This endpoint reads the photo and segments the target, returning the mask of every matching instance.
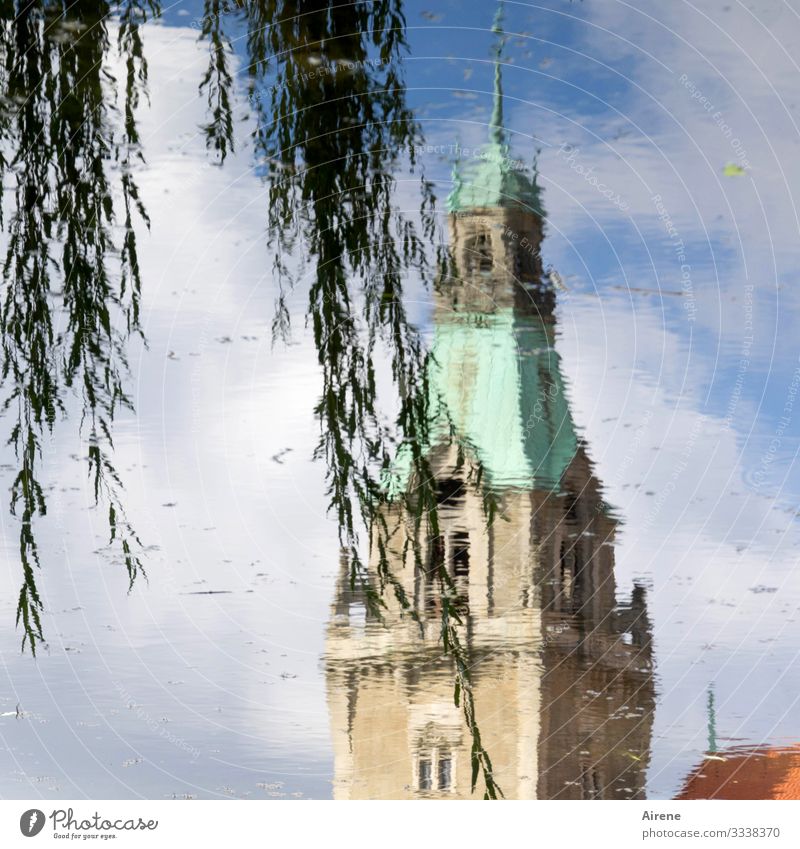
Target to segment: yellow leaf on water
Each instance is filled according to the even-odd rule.
[[[740,166],[735,164],[729,163],[724,167],[723,171],[723,175],[727,177],[744,175],[746,173],[745,169]]]

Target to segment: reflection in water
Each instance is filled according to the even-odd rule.
[[[353,583],[347,556],[343,557],[327,638],[326,667],[335,756],[336,798],[469,798],[481,766],[488,788],[512,798],[643,798],[654,705],[651,647],[644,591],[638,587],[622,609],[615,602],[614,522],[602,498],[585,449],[575,433],[554,346],[554,291],[544,284],[540,256],[542,212],[538,185],[514,165],[504,136],[499,64],[490,139],[474,162],[458,168],[449,202],[449,233],[456,271],[437,284],[432,353],[426,369],[429,420],[425,439],[403,443],[384,484],[397,497],[382,506],[382,533],[372,539],[372,574],[368,590]],[[419,492],[433,491],[433,509],[419,510]],[[368,592],[381,596],[386,612],[376,616]],[[391,573],[401,590],[388,593],[382,576]],[[414,462],[415,450],[424,455],[426,478]],[[447,626],[446,610],[457,611],[459,623]]]
[[[8,221],[0,318],[3,408],[19,467],[11,489],[11,511],[19,519],[19,550],[24,578],[18,601],[17,620],[33,652],[43,637],[35,569],[40,563],[34,522],[46,514],[47,502],[39,471],[43,438],[51,431],[59,414],[67,412],[69,393],[79,398],[81,430],[88,445],[88,468],[96,502],[107,510],[110,541],[118,543],[131,585],[141,568],[138,538],[125,516],[120,494],[121,482],[113,463],[112,423],[118,410],[132,407],[125,385],[126,343],[131,333],[138,333],[141,285],[134,222],[147,220],[132,172],[139,153],[139,138],[134,113],[148,81],[139,28],[156,9],[154,2],[128,0],[120,4],[116,43],[125,73],[124,83],[113,76],[114,45],[109,26],[110,4],[83,0],[68,5],[42,0],[22,3],[4,2],[0,24],[0,177],[14,194],[14,207]]]
[[[795,511],[773,497],[792,482],[785,415],[797,388],[794,357],[763,328],[791,325],[793,234],[778,226],[794,219],[774,190],[754,205],[751,190],[777,186],[793,158],[770,140],[793,139],[785,114],[759,96],[757,110],[720,93],[718,105],[760,169],[726,178],[727,142],[690,92],[716,93],[722,76],[748,92],[747,66],[734,48],[720,48],[713,74],[690,44],[698,23],[676,14],[669,34],[593,4],[512,5],[505,103],[551,147],[540,162],[565,191],[547,191],[547,209],[563,225],[542,244],[572,289],[568,297],[543,284],[540,192],[510,153],[499,95],[482,154],[456,167],[449,220],[434,217],[433,194],[412,154],[424,140],[442,151],[457,132],[472,147],[484,114],[487,65],[475,50],[487,12],[475,4],[389,0],[181,0],[145,29],[158,7],[142,0],[0,0],[0,175],[3,181],[0,329],[5,483],[16,513],[6,528],[5,626],[18,614],[26,656],[7,649],[0,715],[8,768],[0,771],[3,795],[130,795],[258,793],[282,780],[285,793],[326,794],[330,735],[320,676],[327,673],[339,795],[638,796],[646,767],[650,796],[797,795],[792,636],[796,629]],[[124,521],[123,503],[145,542],[159,542],[164,569],[142,556],[153,584],[123,599],[105,588],[140,571],[134,532]],[[702,741],[702,689],[712,677],[720,695],[720,744]],[[690,291],[681,291],[671,228],[652,212],[660,195],[693,269]],[[324,671],[314,665],[326,616],[328,574],[342,551]],[[654,704],[648,621],[658,621],[661,704],[649,738]],[[272,358],[266,343],[277,297],[276,334],[302,337]],[[80,482],[89,461],[100,503],[92,522]],[[340,538],[325,517],[318,480],[324,470]],[[138,486],[124,494],[113,471],[134,466]],[[589,170],[627,201],[608,204]],[[655,590],[631,589],[625,574],[647,575]],[[603,499],[624,506],[624,535]],[[152,352],[140,357],[139,324],[147,326]],[[169,740],[144,716],[173,720]],[[774,67],[778,94],[796,69]],[[137,183],[157,234],[148,239]],[[119,562],[106,569],[108,530]],[[752,267],[775,273],[753,288]],[[745,264],[736,233],[755,251]],[[139,374],[126,380],[125,351]],[[663,94],[658,115],[646,91]],[[424,175],[441,174],[432,154]]]

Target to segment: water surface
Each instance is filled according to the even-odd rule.
[[[792,284],[799,224],[795,203],[799,18],[787,4],[537,3],[387,2],[344,4],[261,2],[128,4],[6,4],[2,22],[3,301],[3,456],[0,794],[6,797],[559,798],[791,797],[798,742],[797,410],[800,367]]]

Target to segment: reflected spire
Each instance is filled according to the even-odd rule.
[[[717,750],[716,725],[715,706],[715,698],[713,684],[709,684],[707,699],[708,725],[708,753],[715,753]]]
[[[495,49],[493,106],[490,127],[490,140],[497,145],[504,145],[503,102],[501,66],[502,53],[505,37],[502,27],[504,15],[504,5],[501,1],[498,6],[491,31],[496,34],[497,38]]]
[[[454,163],[452,175],[453,187],[447,199],[448,209],[451,213],[485,208],[518,207],[543,218],[544,214],[535,168],[532,174],[521,160],[512,157],[508,141],[503,108],[502,71],[502,57],[505,35],[502,26],[504,5],[500,3],[491,29],[497,39],[493,49],[494,59],[494,84],[492,110],[489,124],[488,141],[466,160],[460,159]]]

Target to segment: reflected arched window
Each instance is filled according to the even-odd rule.
[[[450,749],[446,747],[442,748],[438,745],[427,745],[423,742],[420,747],[416,764],[416,790],[421,793],[426,794],[439,792],[448,793],[454,790],[454,762]]]
[[[452,759],[449,753],[439,753],[438,768],[438,789],[443,791],[450,790],[452,786]]]
[[[493,267],[493,253],[490,233],[487,230],[478,234],[469,240],[466,245],[466,265],[468,274],[479,274],[483,276],[487,276],[491,274]]]
[[[430,758],[422,758],[418,764],[418,789],[421,791],[428,791],[432,789],[432,762]]]
[[[414,789],[418,794],[429,797],[441,794],[449,794],[455,792],[456,778],[456,761],[454,753],[462,743],[460,731],[460,714],[455,710],[452,716],[443,721],[428,721],[423,728],[418,729],[413,738],[412,750],[414,754]]]
[[[434,790],[433,777],[434,762],[436,766],[436,784],[435,789],[441,791],[449,791],[452,787],[453,770],[452,759],[449,752],[441,752],[437,750],[433,750],[418,761],[418,790],[424,792]]]
[[[598,773],[594,767],[583,764],[581,766],[581,786],[582,798],[587,800],[603,798],[602,787]]]

